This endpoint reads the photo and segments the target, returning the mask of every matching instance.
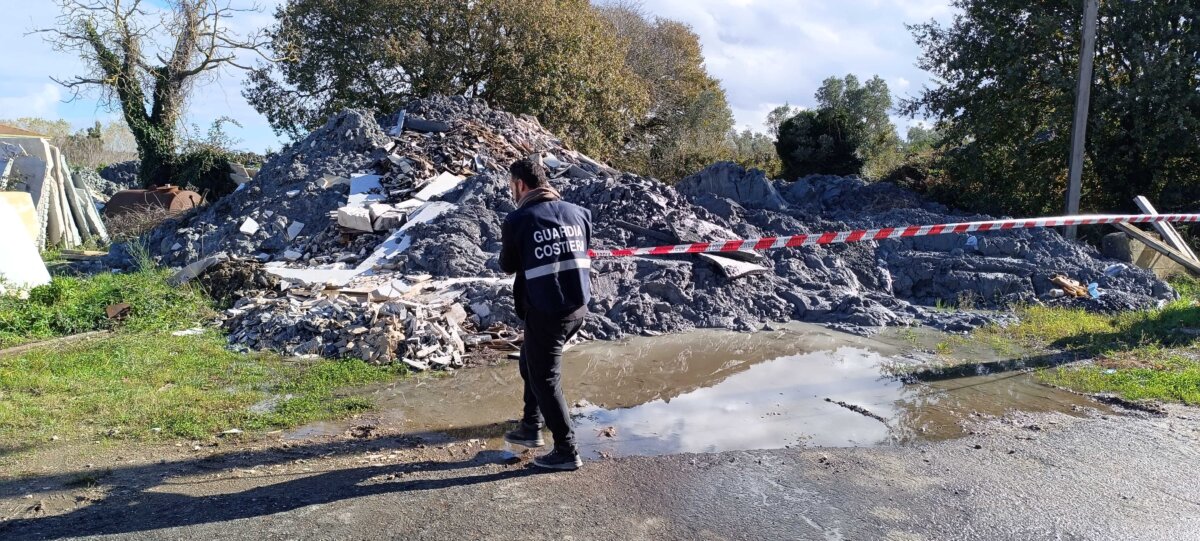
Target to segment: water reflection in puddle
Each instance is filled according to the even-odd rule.
[[[581,451],[591,457],[778,448],[788,446],[872,446],[956,437],[964,433],[960,425],[973,412],[1000,415],[1012,410],[1069,412],[1099,405],[1083,397],[1039,385],[1027,374],[1010,373],[908,385],[884,374],[883,367],[897,363],[912,345],[900,340],[860,338],[797,323],[779,331],[748,334],[708,331],[656,338],[638,338],[622,343],[589,343],[567,353],[563,372],[567,399],[578,406],[572,410]],[[379,404],[379,422],[398,425],[408,431],[457,438],[483,438],[496,448],[509,419],[519,414],[521,381],[514,362],[499,366],[468,369],[447,377],[428,377],[363,391]],[[316,424],[294,431],[292,438],[343,432],[342,424]],[[846,406],[864,409],[869,416]]]

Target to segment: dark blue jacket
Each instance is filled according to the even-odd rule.
[[[586,314],[590,296],[590,261],[588,254],[592,232],[590,211],[576,205],[550,197],[535,198],[507,215],[503,224],[500,266],[503,271],[516,274],[514,285],[514,298],[518,317],[524,319],[527,309],[534,309],[541,313],[570,320],[582,318]]]

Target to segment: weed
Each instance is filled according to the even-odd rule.
[[[26,301],[12,296],[0,297],[0,348],[47,338],[96,330],[123,328],[133,331],[176,330],[194,325],[211,314],[210,302],[203,294],[187,286],[177,287],[167,284],[170,272],[145,263],[140,270],[130,273],[106,273],[88,277],[55,276],[49,284],[30,289]],[[109,320],[104,310],[108,305],[127,302],[131,307],[131,313],[125,320]]]
[[[55,350],[41,349],[0,360],[0,445],[44,442],[56,434],[65,440],[88,438],[146,440],[170,438],[202,439],[232,428],[253,431],[295,426],[313,420],[339,417],[373,407],[367,398],[335,396],[339,388],[392,379],[406,374],[402,368],[373,366],[357,360],[320,360],[302,365],[269,353],[237,354],[226,349],[226,339],[218,333],[178,337],[162,332],[123,332],[110,337]],[[288,396],[259,414],[249,408],[274,397]]]
[[[1058,349],[1098,360],[1092,365],[1067,367],[1043,372],[1040,377],[1045,381],[1085,392],[1116,392],[1129,399],[1151,398],[1200,404],[1200,361],[1200,339],[1192,329],[1200,328],[1200,280],[1175,279],[1171,282],[1181,297],[1159,309],[1108,314],[1091,313],[1084,310],[1031,306],[1018,309],[1020,323],[1006,327],[992,326],[975,333],[995,348],[1011,348],[1014,344],[1025,347]]]

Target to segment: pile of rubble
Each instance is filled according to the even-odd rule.
[[[141,184],[138,177],[140,161],[132,160],[108,165],[97,172],[88,171],[85,178],[91,188],[106,200],[118,192],[129,189],[140,188]]]
[[[592,210],[595,248],[618,248],[987,219],[958,214],[896,186],[840,177],[811,177],[792,182],[777,181],[728,163],[717,164],[673,186],[611,168],[569,148],[530,118],[493,110],[480,101],[458,97],[417,100],[381,125],[366,111],[348,110],[270,160],[253,180],[219,202],[165,223],[148,237],[150,249],[165,265],[193,265],[189,273],[202,275],[208,256],[258,261],[280,286],[246,294],[224,317],[234,343],[291,353],[359,357],[375,362],[404,361],[417,368],[461,365],[478,346],[508,347],[516,320],[511,299],[511,281],[497,267],[502,219],[514,206],[508,187],[508,163],[525,156],[538,154],[566,199]],[[604,339],[711,327],[751,330],[771,321],[804,320],[863,334],[886,325],[925,324],[948,330],[964,330],[1011,317],[994,311],[1018,303],[1060,303],[1110,310],[1146,307],[1175,296],[1168,286],[1140,268],[1114,268],[1091,249],[1044,229],[910,238],[750,253],[604,259],[593,262],[593,298],[586,336]],[[1097,285],[1099,298],[1051,298],[1056,273]],[[956,312],[929,308],[946,304],[985,310]]]

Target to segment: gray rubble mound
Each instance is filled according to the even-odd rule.
[[[141,187],[138,177],[140,160],[131,160],[108,165],[101,169],[96,176],[88,176],[87,179],[92,189],[106,197],[110,197],[119,191]]]
[[[519,326],[511,297],[511,280],[498,269],[501,223],[514,206],[508,186],[508,164],[531,154],[542,160],[565,199],[590,209],[594,222],[593,249],[611,249],[983,220],[990,217],[958,213],[894,185],[833,176],[811,176],[788,183],[730,163],[717,163],[673,186],[607,166],[569,148],[532,118],[494,110],[478,99],[436,97],[415,101],[379,125],[367,111],[346,111],[270,160],[254,180],[222,201],[163,224],[148,237],[150,251],[167,265],[180,266],[216,252],[264,261],[266,271],[280,274],[282,291],[264,291],[238,301],[223,317],[233,341],[251,348],[331,356],[356,356],[375,362],[405,362],[414,367],[461,366],[471,344],[503,342],[504,328]],[[733,261],[696,255],[602,258],[593,262],[593,299],[585,336],[604,339],[710,328],[753,330],[773,321],[802,320],[864,335],[884,326],[923,324],[957,332],[1011,319],[1006,309],[1028,302],[1067,305],[1107,311],[1145,308],[1176,297],[1170,287],[1145,270],[1114,265],[1088,246],[1063,239],[1055,231],[1036,229],[946,235],[727,254]],[[1051,298],[1055,273],[1098,285],[1102,295],[1097,299]],[[402,215],[378,229],[354,197]],[[357,233],[329,216],[361,213]],[[323,284],[294,277],[315,270],[337,278]],[[360,194],[347,186],[366,179],[378,186]],[[303,222],[303,232],[290,240],[287,230]]]
[[[148,249],[166,266],[181,266],[215,253],[224,252],[234,257],[253,258],[268,261],[280,256],[290,245],[302,249],[306,242],[330,229],[329,214],[343,204],[349,188],[343,184],[325,188],[323,182],[326,177],[344,177],[367,168],[387,154],[383,147],[390,141],[367,110],[347,110],[333,117],[323,126],[302,140],[289,146],[268,161],[251,182],[215,203],[166,221],[145,239]],[[304,224],[300,235],[288,242],[288,228],[297,223]],[[258,226],[251,234],[241,232],[248,219]]]

